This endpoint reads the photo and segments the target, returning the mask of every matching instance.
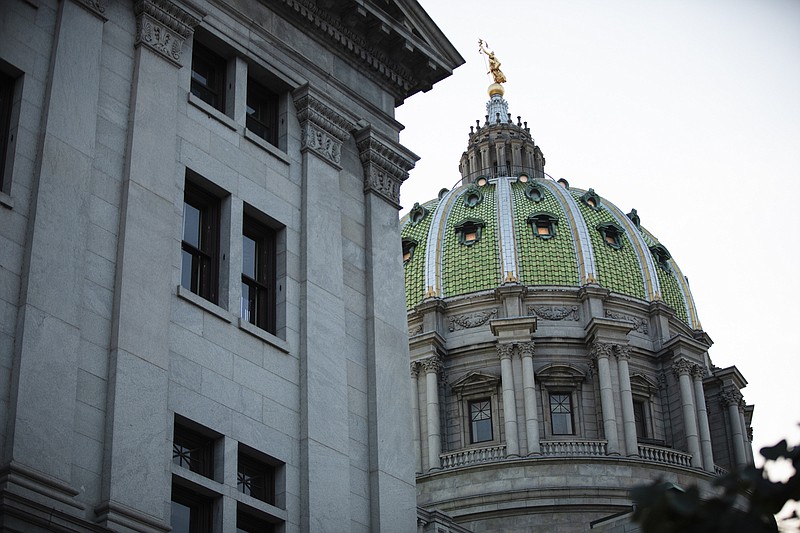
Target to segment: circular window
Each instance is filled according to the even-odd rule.
[[[518,176],[518,181],[522,183],[527,183],[529,179],[527,175],[526,174],[522,174]]]
[[[478,186],[484,186],[488,184],[488,180],[484,177],[480,177],[476,182]]]
[[[477,194],[473,193],[466,195],[465,201],[466,205],[470,207],[473,207],[477,205],[480,201],[480,196]]]

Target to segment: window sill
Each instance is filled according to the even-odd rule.
[[[262,329],[255,326],[246,320],[245,320],[240,317],[238,320],[238,324],[239,328],[280,350],[286,353],[290,352],[288,344],[286,341]]]
[[[188,94],[188,102],[195,107],[203,112],[209,117],[214,119],[221,123],[225,126],[234,131],[239,131],[239,127],[233,119],[208,104],[190,92]]]
[[[246,128],[244,130],[244,137],[261,148],[265,150],[288,165],[290,162],[286,153]]]
[[[265,515],[264,518],[273,519],[277,519],[285,522],[288,518],[288,514],[286,510],[277,507],[245,494],[237,490],[235,493],[235,499],[239,502],[259,512],[259,514]]]
[[[3,192],[0,192],[0,205],[9,209],[13,209],[13,198],[9,195]]]
[[[188,290],[181,285],[178,285],[177,290],[177,296],[195,305],[216,316],[226,322],[231,323],[232,319],[230,315],[226,310]]]
[[[204,476],[185,468],[172,463],[171,468],[173,476],[173,480],[177,479],[181,479],[180,485],[186,487],[187,486],[201,494],[211,497],[216,497],[224,493],[225,488],[223,484],[210,478]]]

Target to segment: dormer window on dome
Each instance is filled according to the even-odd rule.
[[[556,182],[564,188],[568,190],[570,187],[569,183],[566,179],[562,178],[561,178]]]
[[[480,204],[483,200],[483,194],[479,188],[479,187],[473,184],[469,186],[462,196],[464,204],[467,207],[473,208]]]
[[[466,219],[455,227],[455,231],[458,236],[460,244],[470,246],[480,241],[483,227],[485,227],[485,223],[483,221],[475,219]]]
[[[626,215],[633,223],[637,229],[640,228],[640,218],[637,213],[637,210],[634,208]]]
[[[601,207],[601,203],[600,198],[591,187],[587,192],[582,195],[580,199],[583,203],[593,209],[598,209]]]
[[[549,213],[542,212],[540,213],[534,213],[528,217],[527,222],[531,227],[532,231],[534,237],[547,240],[556,236],[557,217]]]
[[[402,239],[402,249],[403,263],[406,264],[410,262],[413,258],[414,252],[418,243],[413,239],[407,238]]]
[[[656,261],[661,267],[670,272],[670,267],[668,262],[671,258],[671,255],[667,249],[662,245],[658,244],[650,247],[650,250]]]
[[[415,203],[413,207],[409,213],[409,219],[412,225],[416,225],[423,221],[428,214],[428,210],[424,207],[419,204],[420,203]]]
[[[545,192],[541,185],[537,184],[534,182],[529,182],[524,191],[526,197],[534,202],[538,202],[544,199],[545,195]]]
[[[609,246],[615,249],[619,249],[622,248],[622,236],[624,232],[624,229],[615,223],[611,222],[607,222],[597,226],[597,229],[600,233],[605,243]]]

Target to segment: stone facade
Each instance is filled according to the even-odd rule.
[[[119,531],[162,532],[181,529],[176,513],[213,530],[338,531],[416,530],[410,411],[395,406],[410,403],[397,211],[399,187],[417,158],[398,143],[394,106],[451,73],[463,60],[416,2],[209,1],[9,0],[0,4],[0,74],[10,98],[0,204],[0,529],[18,531]],[[272,318],[257,323],[242,282],[251,223],[267,236],[258,244],[267,274],[258,274],[265,300],[254,307]],[[201,213],[199,245],[189,236],[193,209]],[[269,119],[259,115],[262,105],[271,109]],[[259,131],[258,119],[273,129]]]

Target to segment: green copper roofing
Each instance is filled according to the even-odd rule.
[[[467,207],[459,196],[453,204],[452,210],[446,222],[445,235],[442,256],[442,296],[446,297],[495,288],[501,283],[499,253],[495,190],[494,185],[487,185],[481,188],[483,199],[476,207]],[[454,228],[466,219],[478,219],[485,223],[481,233],[481,239],[470,246],[461,245]]]
[[[662,301],[675,310],[677,316],[683,321],[688,324],[687,307],[677,281],[673,272],[669,272],[660,265],[657,265],[656,268],[661,290]]]
[[[433,217],[432,215],[440,201],[436,199],[422,205],[429,211],[424,219],[416,225],[411,223],[408,216],[404,217],[404,224],[401,231],[402,237],[414,239],[417,243],[412,259],[404,264],[405,274],[405,291],[407,308],[411,308],[419,304],[422,300],[424,292],[424,278],[425,254],[427,243],[427,237]]]
[[[536,203],[525,195],[526,184],[516,182],[512,184],[512,192],[514,215],[514,232],[518,254],[519,278],[521,283],[528,285],[564,285],[579,286],[579,277],[573,239],[569,224],[559,203],[552,194],[541,188],[543,199]],[[558,219],[555,236],[549,239],[536,238],[527,220],[531,214],[544,211],[556,215]]]
[[[617,223],[610,211],[602,207],[602,202],[596,209],[588,206],[580,200],[585,192],[571,188],[570,193],[577,202],[588,227],[598,272],[594,273],[599,284],[613,291],[643,299],[645,299],[645,291],[639,261],[630,241],[625,231],[620,236],[620,241],[622,245],[619,249],[615,249],[605,243],[600,232],[596,228],[599,224],[608,223]]]

